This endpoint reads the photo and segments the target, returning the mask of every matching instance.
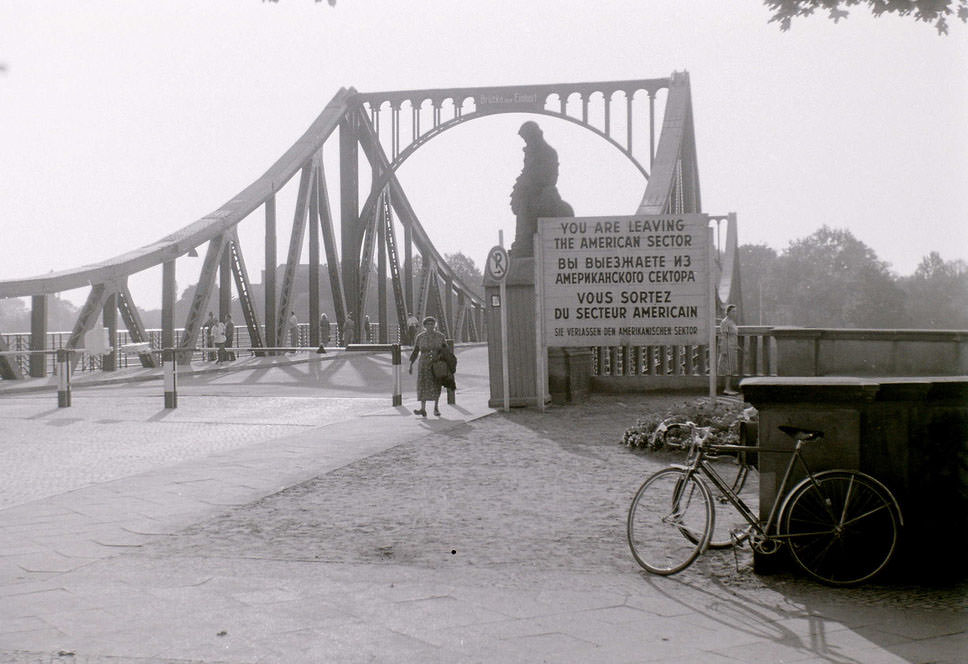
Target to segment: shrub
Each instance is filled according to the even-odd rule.
[[[694,401],[678,404],[661,412],[651,413],[640,418],[623,434],[622,443],[631,448],[654,451],[663,448],[667,438],[677,442],[686,440],[689,434],[685,428],[674,428],[664,436],[659,436],[653,441],[652,436],[661,423],[666,423],[691,421],[697,425],[711,427],[711,442],[719,444],[738,444],[740,422],[757,422],[757,411],[750,406],[730,400],[718,400],[713,407],[707,399],[698,399]]]

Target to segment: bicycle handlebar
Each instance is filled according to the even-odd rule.
[[[651,439],[653,446],[658,436],[665,436],[666,432],[675,427],[689,429],[689,440],[681,442],[664,441],[665,445],[671,448],[686,449],[694,449],[700,447],[707,448],[710,437],[711,427],[701,427],[691,421],[679,422],[664,422],[660,423],[654,432]]]

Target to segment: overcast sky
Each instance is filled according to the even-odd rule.
[[[741,243],[765,243],[779,250],[825,224],[849,230],[904,276],[931,250],[948,260],[968,257],[968,26],[956,21],[947,37],[938,36],[933,27],[897,17],[872,18],[860,7],[838,25],[820,16],[794,22],[791,32],[780,32],[760,0],[622,0],[618,1],[560,0],[340,0],[335,8],[305,0],[69,1],[0,0],[0,168],[0,279],[21,278],[99,261],[157,240],[218,208],[265,171],[303,132],[342,85],[362,91],[656,78],[686,69],[691,77],[703,210],[712,214],[738,213]],[[442,254],[462,250],[480,265],[502,228],[509,243],[515,229],[507,198],[521,165],[521,141],[514,132],[526,116],[505,116],[466,124],[426,144],[399,173],[417,213]],[[580,216],[632,214],[645,188],[643,177],[612,147],[572,124],[539,116],[546,138],[558,151],[561,164],[560,192]],[[256,280],[262,267],[261,215],[254,216],[241,229],[248,267]],[[136,302],[147,309],[160,306],[160,269],[131,279]],[[193,282],[199,261],[178,261],[179,288]],[[285,251],[288,230],[280,223],[280,255]],[[81,303],[86,291],[64,294]]]

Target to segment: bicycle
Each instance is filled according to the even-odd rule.
[[[746,538],[755,552],[773,555],[785,543],[795,561],[808,575],[825,584],[839,586],[855,585],[867,581],[885,569],[895,553],[903,521],[899,504],[889,489],[877,479],[860,471],[838,469],[812,473],[800,453],[804,444],[821,440],[824,432],[781,425],[780,430],[795,440],[795,446],[767,518],[764,522],[741,499],[711,465],[706,456],[723,453],[764,452],[759,446],[714,445],[701,433],[690,437],[687,463],[671,465],[647,478],[632,499],[627,522],[627,540],[636,563],[653,574],[670,575],[684,570],[708,547],[714,530],[716,514],[712,494],[706,482],[711,482],[747,523],[744,529],[731,531],[736,544]],[[807,475],[790,490],[786,490],[797,461]]]
[[[743,446],[742,451],[725,454],[713,454],[707,451],[706,461],[711,464],[734,494],[739,495],[746,489],[746,502],[756,502],[759,484],[756,455],[747,451],[747,447]],[[654,449],[666,448],[673,449],[684,449],[688,451],[686,465],[692,463],[693,450],[708,439],[712,431],[712,426],[701,427],[690,421],[680,422],[672,420],[665,420],[659,424],[650,438],[649,448]],[[707,547],[711,549],[720,549],[729,548],[746,539],[745,532],[738,535],[733,532],[745,524],[731,506],[724,493],[716,489],[713,493],[713,500],[717,513],[714,523],[714,530]],[[677,430],[687,430],[687,439],[683,441],[678,440]],[[754,503],[750,509],[757,508]]]

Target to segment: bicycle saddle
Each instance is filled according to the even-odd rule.
[[[805,442],[813,441],[823,437],[823,431],[806,429],[792,426],[781,425],[778,428],[786,434],[796,440],[801,440]]]

